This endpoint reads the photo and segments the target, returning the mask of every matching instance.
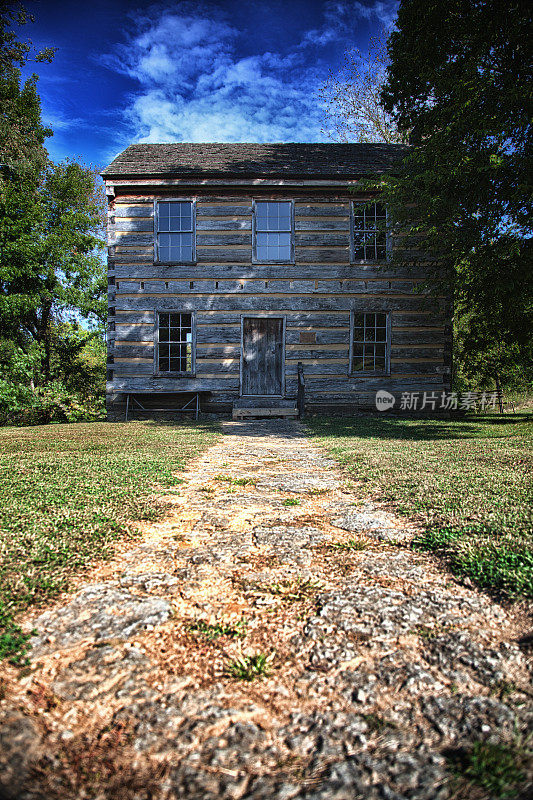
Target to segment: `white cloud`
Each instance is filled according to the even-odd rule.
[[[324,9],[324,25],[319,29],[309,31],[287,53],[261,52],[239,57],[243,34],[215,9],[200,5],[181,4],[178,11],[154,5],[133,17],[134,29],[127,42],[106,58],[105,64],[138,81],[139,86],[125,111],[126,118],[135,131],[135,140],[141,142],[200,141],[315,141],[324,139],[321,129],[323,113],[316,93],[324,77],[312,64],[307,48],[338,41],[341,47],[353,32],[354,16],[365,17],[368,10],[364,3],[327,0]],[[383,13],[381,7],[396,5],[387,1],[374,4],[376,16]]]
[[[336,41],[343,42],[347,45],[353,40],[354,32],[361,20],[369,22],[378,22],[380,26],[389,29],[395,20],[400,0],[371,0],[367,2],[361,2],[357,0],[327,0],[324,7],[324,23],[318,28],[307,31],[302,40],[300,47],[323,47]]]

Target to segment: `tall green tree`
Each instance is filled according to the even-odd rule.
[[[531,359],[531,327],[533,316],[531,293],[532,263],[532,154],[533,76],[531,3],[520,0],[509,0],[504,4],[490,0],[401,0],[396,29],[388,38],[389,67],[380,99],[401,132],[410,132],[411,151],[394,176],[387,179],[383,188],[396,225],[396,232],[409,248],[400,257],[403,263],[417,263],[429,252],[436,284],[455,293],[456,312],[470,331],[463,339],[474,349],[494,343],[484,369],[497,373],[505,348],[511,348],[524,363]]]
[[[46,383],[50,376],[50,367],[53,323],[68,317],[98,320],[103,316],[105,305],[104,267],[100,255],[103,245],[101,234],[101,210],[93,171],[74,162],[52,164],[43,143],[52,132],[43,125],[35,75],[22,82],[21,70],[32,59],[39,61],[51,59],[51,50],[35,53],[30,43],[19,41],[15,27],[32,21],[21,6],[0,0],[0,337],[14,341],[24,348],[36,341],[43,354],[42,375]]]

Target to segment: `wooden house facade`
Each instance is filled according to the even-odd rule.
[[[123,418],[127,396],[172,403],[172,398],[200,392],[204,410],[225,412],[235,408],[293,407],[298,394],[298,371],[304,379],[307,409],[330,410],[374,407],[376,391],[383,388],[398,398],[405,392],[442,392],[450,389],[451,336],[449,303],[445,300],[415,291],[424,274],[401,273],[389,263],[392,242],[385,209],[376,198],[356,189],[364,176],[389,169],[400,153],[399,146],[375,144],[179,144],[132,144],[102,172],[109,200],[108,253],[109,313],[107,394],[109,418]]]

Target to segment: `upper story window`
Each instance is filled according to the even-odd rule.
[[[385,313],[366,312],[362,313],[353,312],[351,322],[350,373],[381,374],[388,372],[390,340],[390,332],[389,315]]]
[[[377,202],[369,203],[354,203],[352,210],[352,261],[381,261],[387,259],[387,215],[385,206]]]
[[[192,313],[158,312],[157,316],[156,333],[155,371],[159,374],[194,374],[194,321]]]
[[[292,201],[275,202],[271,201],[255,201],[254,206],[254,261],[269,263],[276,262],[291,262],[293,258],[294,226],[293,221],[294,217]]]
[[[188,200],[156,201],[156,260],[165,263],[190,263],[195,261],[195,202]]]

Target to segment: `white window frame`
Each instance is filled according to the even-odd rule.
[[[295,224],[294,199],[266,199],[260,198],[252,200],[252,263],[257,264],[294,264],[295,256]],[[269,203],[290,203],[290,209],[291,228],[290,233],[290,259],[259,259],[257,256],[257,203]],[[279,233],[287,233],[287,231],[279,231]],[[275,234],[278,231],[268,231]]]
[[[196,325],[195,312],[184,310],[177,308],[157,308],[154,312],[154,376],[159,377],[195,377],[196,369]],[[159,368],[159,328],[160,330],[159,320],[160,314],[189,314],[191,318],[191,370],[187,371],[161,371]]]
[[[390,375],[391,330],[391,313],[385,310],[369,311],[362,310],[358,311],[351,310],[350,315],[350,331],[349,354],[349,367],[348,372],[350,376],[364,378],[378,376]],[[385,314],[386,318],[385,364],[385,370],[353,370],[354,350],[354,340],[355,318],[355,314]]]
[[[160,264],[174,264],[193,265],[197,263],[196,250],[196,198],[187,197],[160,198],[154,201],[154,220],[155,224],[154,259],[155,263]],[[159,230],[159,203],[172,203],[174,202],[187,203],[191,204],[192,216],[192,253],[192,260],[168,261],[161,260],[160,256],[159,237],[160,233],[181,233],[177,231],[172,231],[168,232]]]
[[[390,260],[391,244],[390,230],[388,209],[386,205],[378,199],[373,199],[368,201],[360,200],[362,201],[355,200],[351,202],[350,207],[350,262],[358,264],[379,264]],[[355,240],[355,225],[356,207],[366,207],[370,205],[374,206],[377,204],[382,205],[385,209],[385,259],[380,259],[376,258],[372,259],[361,259],[355,258],[355,251],[357,247]],[[365,228],[365,231],[374,232],[378,230],[377,228]]]

